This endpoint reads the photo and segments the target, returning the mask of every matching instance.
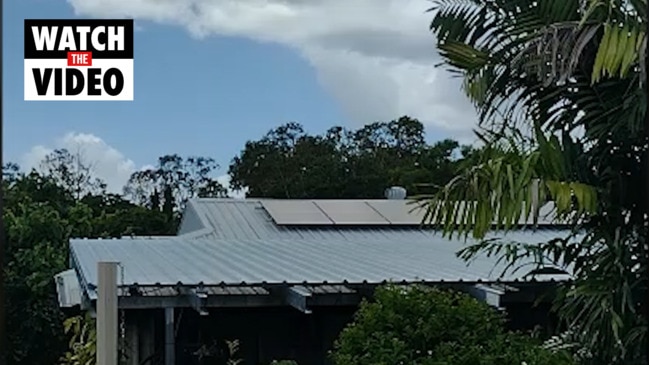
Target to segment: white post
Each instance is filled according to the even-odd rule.
[[[174,324],[175,316],[175,312],[173,307],[166,307],[165,310],[165,365],[175,365],[175,328]]]
[[[97,308],[96,312],[97,330],[97,346],[96,350],[97,360],[97,365],[117,365],[118,355],[118,303],[117,280],[117,262],[98,262]]]

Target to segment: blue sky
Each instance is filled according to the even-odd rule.
[[[181,28],[140,22],[144,29],[135,33],[135,102],[23,102],[23,18],[75,18],[71,5],[62,1],[46,0],[5,1],[4,18],[4,71],[5,109],[4,124],[6,140],[4,153],[7,159],[16,159],[34,145],[49,143],[68,132],[86,132],[96,134],[139,164],[152,163],[158,155],[169,153],[205,155],[213,156],[223,163],[227,163],[246,141],[264,133],[276,124],[291,120],[301,121],[311,130],[317,131],[344,120],[337,105],[318,85],[309,65],[293,52],[280,46],[262,44],[239,38],[212,37],[200,40],[193,38]]]
[[[414,61],[404,62],[403,77],[387,75],[393,69],[380,69],[384,64],[349,58],[355,53],[297,41],[292,33],[278,33],[276,24],[268,33],[256,26],[225,28],[210,28],[206,19],[206,37],[196,37],[188,29],[195,20],[165,18],[161,21],[154,16],[157,4],[153,1],[149,7],[123,9],[123,13],[133,13],[136,17],[135,50],[135,102],[23,102],[23,19],[28,18],[75,18],[75,8],[83,13],[80,17],[110,17],[118,6],[127,6],[128,2],[89,0],[10,0],[4,2],[4,159],[21,162],[35,146],[45,149],[64,146],[63,137],[70,133],[83,133],[97,137],[137,167],[154,163],[158,156],[169,153],[210,156],[216,159],[225,174],[230,159],[240,151],[247,140],[258,138],[275,126],[290,121],[299,121],[311,132],[320,132],[335,124],[354,126],[377,119],[392,119],[406,113],[427,121],[430,140],[466,133],[466,129],[454,129],[453,121],[435,124],[435,111],[453,115],[449,106],[456,102],[440,102],[436,109],[417,99],[421,97],[415,88],[405,87],[412,95],[403,95],[403,82],[409,76],[414,86],[418,79]],[[366,49],[350,35],[339,38],[351,46]],[[386,90],[370,85],[373,81],[381,82]],[[447,93],[446,87],[440,83],[441,97]],[[393,108],[389,99],[400,100]],[[427,84],[433,93],[436,87]]]

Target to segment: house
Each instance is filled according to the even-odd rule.
[[[97,262],[112,261],[121,263],[118,277],[120,318],[128,348],[129,364],[162,363],[166,365],[198,363],[198,358],[223,356],[224,340],[239,340],[243,364],[267,364],[274,360],[293,359],[302,364],[327,364],[327,354],[338,334],[351,319],[360,301],[369,296],[378,285],[389,282],[445,286],[465,291],[509,312],[513,326],[524,327],[545,321],[547,307],[534,308],[532,304],[558,281],[568,277],[558,272],[527,279],[525,272],[504,271],[505,265],[494,257],[480,256],[468,265],[456,256],[456,252],[472,241],[443,238],[439,232],[420,225],[423,216],[404,200],[270,200],[196,199],[188,202],[178,234],[172,237],[133,237],[117,239],[73,239],[70,243],[70,263],[77,280],[60,280],[59,293],[75,292],[69,286],[78,286],[80,295],[68,295],[61,304],[74,305],[73,296],[84,310],[92,311],[96,301]],[[512,241],[532,244],[568,236],[569,231],[547,218],[541,220],[537,229],[526,228],[522,221],[519,228],[501,237]]]

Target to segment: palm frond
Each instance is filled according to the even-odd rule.
[[[604,77],[626,77],[633,68],[638,67],[644,63],[644,53],[643,51],[646,47],[646,33],[640,28],[639,24],[627,23],[605,23],[603,32],[596,56],[592,73],[592,82],[597,83]]]
[[[454,178],[433,197],[421,197],[419,204],[427,208],[424,223],[441,227],[446,235],[471,235],[476,238],[483,238],[489,230],[506,230],[523,225],[535,226],[538,222],[541,207],[550,200],[555,203],[558,222],[573,222],[595,212],[597,205],[597,193],[595,188],[581,181],[572,179],[577,175],[572,172],[580,168],[578,158],[580,152],[567,136],[562,143],[556,136],[546,137],[537,129],[537,147],[530,150],[521,149],[516,141],[487,144],[474,158],[467,161],[462,173]]]

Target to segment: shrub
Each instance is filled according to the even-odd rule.
[[[336,365],[394,365],[398,364],[419,365],[551,365],[571,364],[570,357],[543,349],[535,339],[521,334],[507,332],[504,327],[504,317],[496,310],[466,294],[418,286],[401,287],[397,286],[387,286],[376,290],[375,301],[362,303],[354,322],[344,329],[335,344],[332,359]]]
[[[96,322],[87,312],[84,316],[81,315],[69,318],[64,321],[64,325],[65,333],[70,337],[68,351],[60,358],[59,365],[96,365],[96,351],[97,343]],[[118,365],[124,365],[128,363],[128,353],[130,350],[129,345],[125,339],[120,339],[118,346],[119,355],[118,360]]]
[[[67,319],[64,323],[65,333],[71,336],[69,343],[69,349],[61,359],[61,365],[94,365],[96,362],[96,329],[93,320],[87,315],[84,317],[78,316]]]

